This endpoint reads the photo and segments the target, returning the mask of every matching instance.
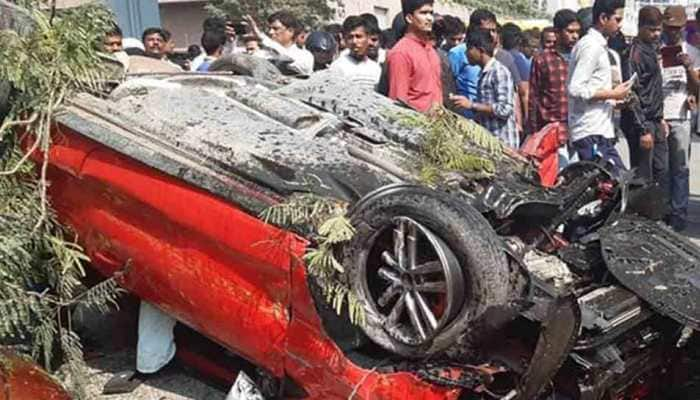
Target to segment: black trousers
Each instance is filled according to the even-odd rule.
[[[623,128],[627,139],[630,151],[630,155],[631,167],[636,169],[636,175],[650,183],[656,183],[660,185],[662,189],[666,189],[670,187],[669,174],[669,150],[668,143],[662,128],[661,121],[654,122],[654,128],[652,134],[654,138],[654,144],[653,149],[643,149],[640,145],[640,137],[645,133]]]

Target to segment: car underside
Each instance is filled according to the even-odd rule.
[[[603,162],[576,163],[562,171],[555,188],[543,188],[532,174],[510,171],[487,177],[457,176],[432,188],[420,182],[413,167],[420,157],[422,130],[397,123],[392,115],[412,112],[375,93],[352,86],[326,73],[286,85],[227,75],[156,74],[129,78],[106,95],[81,94],[66,101],[66,111],[57,117],[49,171],[51,200],[60,218],[75,231],[96,269],[108,276],[127,268],[121,283],[125,288],[264,370],[274,381],[292,380],[308,398],[364,398],[563,399],[600,400],[673,398],[668,389],[674,386],[684,398],[692,367],[693,331],[699,328],[698,291],[700,249],[658,220],[662,213],[658,192],[624,173],[615,176]],[[345,281],[364,307],[365,323],[352,325],[346,311],[338,315],[300,260],[312,242],[301,230],[271,227],[257,217],[262,211],[304,193],[333,198],[349,204],[348,215],[357,233],[336,253],[345,270]],[[272,237],[279,239],[275,246],[263,245]]]

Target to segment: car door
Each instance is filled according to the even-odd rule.
[[[283,373],[284,343],[289,320],[290,252],[286,247],[291,236],[266,224],[219,197],[153,169],[69,130],[64,129],[64,140],[53,149],[49,177],[52,181],[50,193],[60,218],[74,229],[95,267],[108,276],[120,270],[126,271],[122,283],[133,293],[233,351],[279,376]],[[66,169],[69,153],[74,159],[81,149],[87,149],[80,162]]]

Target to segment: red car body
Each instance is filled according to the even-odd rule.
[[[155,305],[178,320],[277,377],[288,376],[303,387],[311,399],[346,399],[350,397],[368,399],[456,399],[461,390],[440,387],[423,381],[411,373],[380,373],[362,368],[351,362],[324,331],[308,287],[305,269],[302,259],[307,243],[303,238],[269,225],[219,197],[163,173],[83,136],[60,124],[55,130],[48,173],[51,201],[61,220],[73,229],[96,269],[107,277],[125,269],[121,284],[130,292]],[[273,205],[275,200],[256,193],[247,193]],[[251,191],[243,186],[234,189]]]

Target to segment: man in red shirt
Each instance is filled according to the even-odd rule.
[[[441,79],[441,68],[440,59],[432,44],[433,8],[433,0],[402,0],[403,14],[407,23],[406,35],[392,48],[387,57],[389,88],[389,98],[401,100],[417,110],[423,112],[429,111],[435,104],[442,104],[443,98]]]

